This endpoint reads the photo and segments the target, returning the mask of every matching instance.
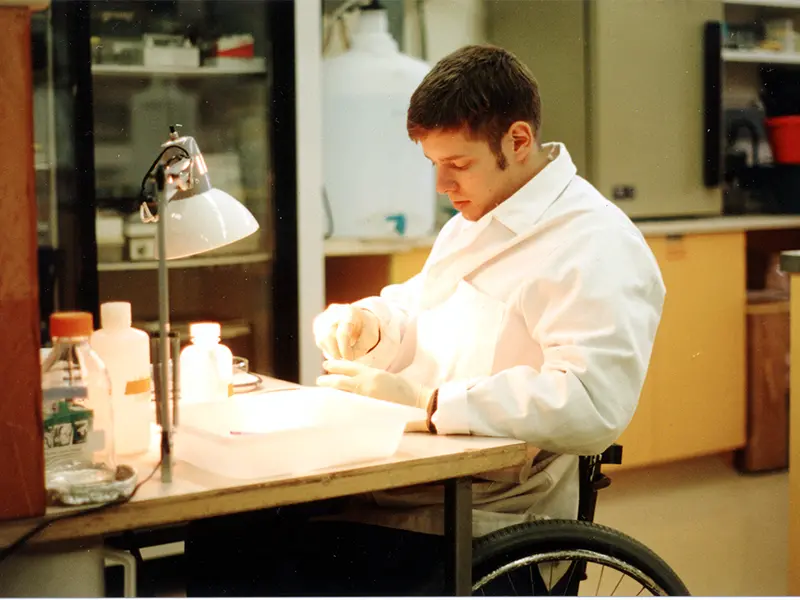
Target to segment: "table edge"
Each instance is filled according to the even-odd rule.
[[[54,542],[74,541],[119,533],[129,530],[156,528],[205,518],[280,506],[323,500],[369,492],[436,482],[452,478],[464,477],[520,464],[526,458],[526,446],[523,441],[490,448],[482,448],[467,452],[418,458],[390,464],[378,463],[330,473],[312,474],[295,478],[243,484],[239,486],[132,502],[86,515],[55,521],[27,544],[38,545]],[[0,548],[8,546],[46,519],[40,518],[0,522]]]

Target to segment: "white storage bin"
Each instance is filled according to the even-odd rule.
[[[175,436],[175,454],[177,458],[204,470],[235,479],[266,478],[302,474],[330,467],[390,457],[397,451],[407,422],[425,419],[424,411],[326,388],[305,387],[294,390],[256,393],[215,402],[188,404],[181,407],[181,421]]]

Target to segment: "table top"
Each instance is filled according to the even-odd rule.
[[[176,462],[173,467],[173,483],[162,484],[158,473],[142,487],[128,503],[90,514],[55,521],[31,540],[28,544],[78,540],[118,533],[122,531],[178,524],[203,518],[259,509],[328,499],[467,476],[520,464],[525,459],[526,449],[524,442],[503,439],[462,436],[436,436],[428,434],[405,434],[397,453],[389,459],[327,469],[305,475],[246,481],[223,478],[181,462]],[[39,518],[0,522],[0,547],[8,546],[43,520]],[[152,457],[135,464],[141,478],[147,477],[158,461]],[[51,509],[45,519],[76,509]]]

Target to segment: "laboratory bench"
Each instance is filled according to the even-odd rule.
[[[769,271],[781,251],[800,247],[800,215],[745,215],[642,221],[637,223],[658,260],[668,292],[648,375],[636,415],[619,442],[625,446],[624,468],[640,467],[706,455],[732,453],[748,445],[748,343],[748,295],[766,287]],[[435,238],[408,240],[367,240],[333,239],[326,240],[326,302],[350,302],[379,292],[384,285],[404,281],[421,270]],[[774,305],[773,309],[786,311],[787,303]]]
[[[243,480],[222,476],[182,461],[175,461],[172,483],[163,483],[154,469],[158,463],[158,444],[154,443],[149,454],[133,462],[143,484],[129,502],[86,514],[79,508],[49,508],[45,517],[0,521],[0,549],[9,547],[44,520],[57,519],[0,563],[0,594],[10,597],[64,595],[88,597],[103,595],[103,563],[109,552],[104,543],[116,541],[124,532],[153,532],[212,517],[277,507],[304,504],[395,488],[440,482],[445,486],[445,525],[453,555],[444,557],[451,590],[459,595],[469,595],[471,588],[471,476],[518,465],[527,457],[525,443],[514,440],[465,436],[437,436],[419,433],[407,433],[402,438],[398,451],[391,457],[289,475]],[[297,385],[264,376],[264,389],[278,389]]]

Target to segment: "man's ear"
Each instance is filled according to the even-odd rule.
[[[518,121],[513,123],[509,129],[509,135],[511,140],[513,156],[517,159],[523,162],[534,148],[536,143],[535,134],[529,123],[522,121]]]

